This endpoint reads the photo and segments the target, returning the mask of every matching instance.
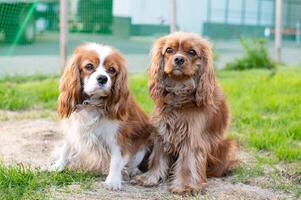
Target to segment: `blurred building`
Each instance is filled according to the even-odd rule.
[[[275,0],[186,0],[176,0],[177,24],[179,30],[195,32],[203,34],[213,38],[236,38],[241,35],[255,37],[263,37],[266,35],[273,35],[275,16]],[[113,0],[114,32],[117,34],[124,34],[139,35],[167,33],[169,24],[169,1],[155,0],[150,1],[144,0]],[[301,24],[301,0],[283,0],[283,21],[286,35],[294,37],[294,33],[297,23]]]
[[[275,0],[176,0],[176,6],[177,26],[179,30],[199,33],[214,38],[226,39],[231,38],[239,38],[242,34],[246,37],[273,37],[275,16]],[[170,0],[69,0],[68,14],[69,30],[72,32],[80,32],[106,34],[113,34],[120,37],[127,37],[133,35],[145,35],[164,34],[169,32],[169,26],[170,20],[169,15],[170,5]],[[12,42],[19,38],[18,42],[33,42],[38,32],[49,31],[57,32],[59,29],[59,0],[0,0],[0,41]],[[283,14],[284,38],[296,39],[296,27],[300,27],[301,21],[301,0],[283,0]]]

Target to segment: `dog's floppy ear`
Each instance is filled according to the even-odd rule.
[[[66,67],[65,68],[64,72],[60,80],[59,89],[60,95],[59,93],[58,104],[58,113],[61,118],[65,118],[70,116],[70,114],[74,111],[77,104],[81,103],[83,97],[82,95],[81,86],[79,66],[79,56],[75,54],[73,54]]]
[[[116,54],[118,55],[118,59],[119,71],[117,75],[115,83],[113,86],[113,90],[112,101],[110,102],[113,110],[111,111],[118,119],[122,120],[126,120],[128,112],[127,111],[127,107],[125,107],[129,104],[127,102],[129,99],[130,94],[127,81],[127,74],[128,74],[125,60],[120,54]]]
[[[202,62],[202,63],[199,70],[198,77],[198,83],[195,96],[197,106],[206,105],[212,105],[214,104],[213,99],[213,95],[215,87],[215,79],[213,63],[213,55],[211,45],[207,40],[201,39],[200,45],[199,45]]]
[[[164,65],[163,50],[166,38],[162,37],[156,41],[152,49],[151,56],[151,63],[148,70],[149,76],[149,81],[148,85],[151,98],[155,100],[162,96],[164,91],[163,86]]]

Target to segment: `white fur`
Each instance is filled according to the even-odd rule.
[[[105,183],[107,188],[114,189],[120,189],[122,180],[121,173],[122,170],[128,161],[128,157],[122,157],[119,146],[117,145],[116,136],[120,123],[119,121],[109,119],[101,115],[101,111],[94,109],[84,109],[80,111],[72,113],[69,119],[62,120],[62,126],[65,136],[65,143],[59,150],[59,157],[54,164],[49,167],[49,170],[54,171],[61,171],[68,165],[84,168],[84,169],[99,170],[106,168],[105,163],[109,164],[109,159],[111,158],[108,177]]]
[[[111,79],[109,75],[106,71],[104,66],[104,62],[107,57],[107,56],[111,54],[112,50],[109,46],[101,45],[94,43],[87,43],[86,48],[90,50],[94,50],[98,55],[100,61],[99,65],[96,69],[96,71],[91,74],[92,75],[84,79],[84,92],[89,95],[104,96],[106,92],[108,92],[111,88],[112,83]],[[108,82],[105,85],[101,86],[98,84],[97,79],[100,75],[104,75],[108,78]]]
[[[60,149],[57,161],[54,164],[50,165],[49,169],[47,170],[52,171],[57,171],[59,172],[63,171],[67,164],[68,164],[69,160],[67,159],[70,152],[70,146],[66,143],[64,143]]]
[[[139,175],[137,174],[141,174],[141,172],[138,167],[139,165],[142,161],[146,153],[146,149],[141,149],[143,150],[138,151],[135,156],[133,156],[129,164],[129,175],[133,177],[134,176]]]
[[[141,149],[143,150],[138,151],[134,157],[133,158],[131,163],[132,167],[137,167],[142,161],[145,155],[146,151],[146,149]]]
[[[121,172],[122,170],[128,162],[129,158],[130,157],[126,156],[122,157],[121,154],[120,150],[118,146],[114,146],[111,152],[111,156],[110,167],[109,173],[104,183],[106,188],[116,190],[121,189],[122,174]]]

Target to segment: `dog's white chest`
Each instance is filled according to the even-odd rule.
[[[68,121],[69,123],[65,124],[65,131],[69,140],[73,140],[73,143],[78,144],[81,146],[86,146],[86,148],[96,148],[100,146],[98,145],[103,145],[110,148],[116,144],[116,135],[118,131],[120,124],[119,120],[113,120],[101,115],[96,111],[92,110],[87,111],[83,111],[79,113],[73,113],[71,117]]]
[[[116,120],[112,120],[105,118],[101,118],[103,119],[98,120],[95,126],[94,130],[92,130],[93,133],[91,134],[94,134],[101,140],[109,146],[116,144],[116,135],[118,131],[119,126],[119,122]]]

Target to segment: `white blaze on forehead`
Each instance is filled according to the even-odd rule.
[[[105,62],[106,57],[112,53],[112,48],[108,46],[95,43],[88,43],[87,45],[87,49],[96,51],[96,52],[98,55],[100,62],[99,66],[103,66],[104,60]]]
[[[106,71],[104,64],[104,62],[108,56],[109,55],[111,54],[113,50],[110,46],[102,45],[95,43],[89,43],[84,47],[88,50],[92,50],[96,52],[98,56],[100,63],[99,61],[99,66],[97,66],[96,71],[92,73],[89,77],[85,78],[84,83],[84,91],[89,95],[98,93],[98,94],[102,96],[103,91],[109,91],[112,83],[109,75]],[[100,76],[103,75],[107,77],[108,81],[100,87],[98,82],[97,80],[99,76]]]

